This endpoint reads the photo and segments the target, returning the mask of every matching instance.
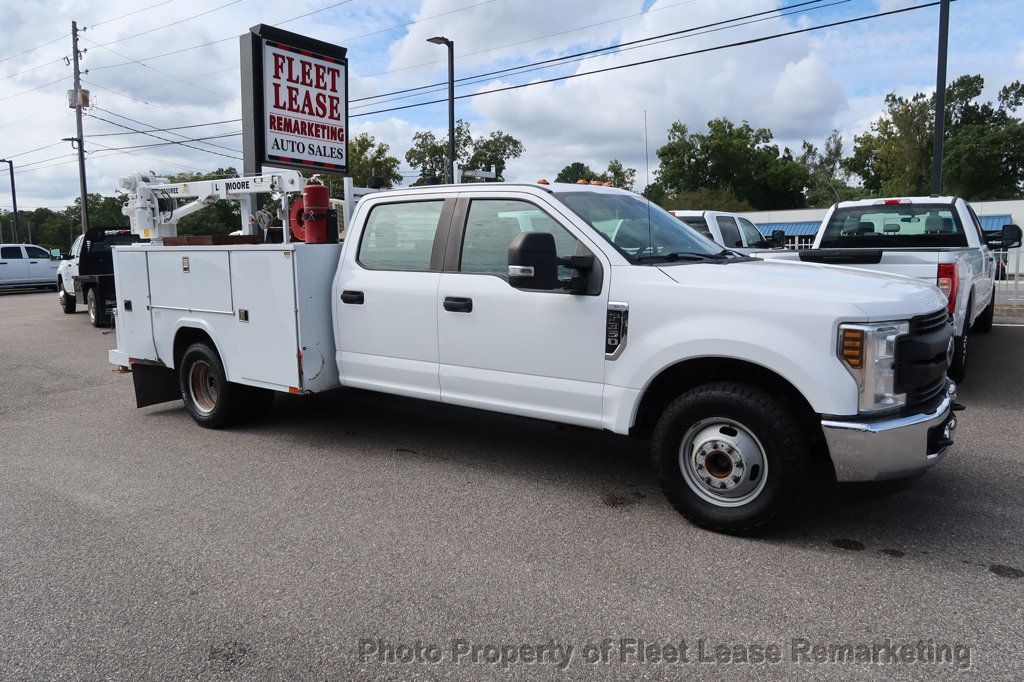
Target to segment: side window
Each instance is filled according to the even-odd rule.
[[[739,224],[747,243],[747,246],[753,248],[768,248],[768,244],[766,239],[762,233],[748,220],[743,218],[738,219]]]
[[[75,241],[72,246],[71,253],[73,257],[79,257],[81,251],[81,247],[85,236],[79,236]]]
[[[443,205],[443,200],[425,201],[379,205],[372,209],[361,238],[357,259],[360,264],[369,269],[407,271],[429,271],[434,240]]]
[[[984,245],[986,243],[983,229],[979,219],[971,205],[967,204],[974,228],[979,240],[979,244]]]
[[[718,216],[717,221],[722,234],[724,245],[729,248],[739,247],[743,246],[738,227],[734,218],[727,216]]]
[[[50,259],[50,254],[45,250],[39,247],[33,246],[25,246],[29,258],[36,258],[48,260]]]
[[[705,219],[702,217],[689,217],[687,218],[682,218],[683,222],[698,231],[705,237],[714,241],[714,239]]]
[[[0,249],[0,259],[8,260],[23,259],[22,249],[18,246],[6,246],[1,248]]]
[[[558,256],[571,256],[577,253],[577,240],[551,217],[538,207],[525,201],[500,199],[474,199],[470,203],[463,239],[459,271],[469,273],[493,274],[507,278],[508,250],[513,239],[522,232],[545,232],[553,235]],[[563,278],[571,277],[571,270],[559,267],[559,276]]]

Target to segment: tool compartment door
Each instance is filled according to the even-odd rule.
[[[118,297],[116,304],[117,309],[116,328],[118,349],[131,358],[157,360],[157,354],[154,342],[150,308],[149,283],[147,252],[139,250],[134,251],[115,248],[113,252],[114,272],[114,287]]]
[[[231,293],[235,306],[234,319],[230,321],[231,332],[225,337],[229,341],[234,375],[231,380],[286,391],[290,388],[300,388],[294,269],[295,253],[290,250],[247,249],[231,251]]]

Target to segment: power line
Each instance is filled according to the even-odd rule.
[[[468,53],[460,53],[460,58],[482,54],[562,35],[640,16],[646,16],[663,10],[682,5],[691,4],[699,0],[683,0],[683,1],[651,8],[651,9],[630,14],[603,21],[585,25],[512,43],[506,44]],[[352,78],[350,80],[354,81],[433,65],[445,63],[444,59],[406,66]]]
[[[15,97],[42,89],[68,80],[71,76],[65,76],[55,81],[54,81],[10,95],[0,98],[0,101],[4,101]]]
[[[240,135],[242,132],[214,135],[197,138],[190,138],[178,141],[169,139],[150,132],[136,129],[130,127],[90,113],[91,117],[109,124],[122,128],[160,140],[164,141],[165,144],[133,145],[117,148],[118,150],[129,149],[138,149],[156,146],[166,146],[167,144],[180,145],[192,149],[210,154],[226,157],[241,161],[241,157],[228,155],[223,153],[194,146],[186,143],[193,142],[200,142],[212,139],[218,139]]]
[[[6,155],[5,159],[6,158],[10,159],[15,158],[36,152],[42,150],[47,149],[63,144],[63,140],[51,144],[39,147],[26,151],[11,155]]]
[[[376,35],[412,25],[436,18],[475,8],[495,2],[497,0],[485,0],[482,2],[433,15],[409,22],[389,27],[372,32],[359,35],[351,36],[342,39],[342,42],[346,42]]]
[[[133,61],[145,61],[170,56],[236,39],[237,39],[237,34],[223,38],[196,45],[138,59]],[[272,23],[278,25],[292,22],[333,8],[350,2],[353,0],[341,0],[325,7],[290,18]],[[93,71],[123,66],[135,62],[123,62],[114,64],[93,67]]]
[[[125,115],[120,113],[98,107],[96,109],[130,122],[150,128],[156,128],[159,127]],[[215,147],[236,153],[241,153],[239,150],[214,143],[202,143],[207,146]],[[181,138],[185,141],[189,141],[188,136],[180,133],[170,133],[173,135]]]
[[[828,23],[745,40],[731,43],[613,66],[580,73],[571,74],[515,85],[456,96],[455,99],[462,99],[508,91],[623,69],[655,63],[688,56],[759,43],[781,38],[820,30],[934,6],[941,4],[937,1]],[[349,114],[351,118],[414,108],[448,101],[448,98],[444,98],[367,112]]]
[[[236,123],[242,120],[239,118],[212,122],[162,128],[154,128],[143,132],[168,132],[178,130],[209,126],[230,123]],[[138,134],[134,132],[119,132],[111,133],[91,134],[89,138],[112,136],[118,136]]]
[[[580,60],[584,57],[604,52],[647,47],[669,41],[661,39],[672,37],[679,39],[689,34],[701,35],[712,32],[703,29],[720,27],[714,30],[722,30],[787,16],[797,13],[820,9],[852,1],[840,0],[817,7],[805,7],[823,2],[823,0],[806,0],[796,4],[754,13],[639,39],[529,63],[456,79],[457,83],[503,74],[544,65],[553,66]],[[448,85],[446,81],[442,82],[353,99],[349,102],[358,102]],[[755,21],[740,22],[757,17],[762,17]],[[781,10],[793,10],[793,11],[775,14]]]
[[[90,24],[85,28],[93,28],[125,18],[161,6],[174,2],[176,0],[164,0],[157,3],[113,18]]]
[[[65,39],[70,36],[70,33],[65,33],[59,37],[47,42],[0,59],[0,63],[7,61],[14,58],[47,46]]]
[[[188,17],[134,34],[105,43],[97,45],[100,47],[104,47],[121,42],[167,28],[178,25],[212,13],[232,5],[237,4],[243,0],[231,0],[226,3],[200,13],[195,14]]]
[[[49,66],[62,62],[63,58],[58,58],[48,62],[40,64],[0,78],[0,81],[8,80],[37,70]]]

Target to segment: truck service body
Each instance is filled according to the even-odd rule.
[[[770,262],[731,254],[633,193],[597,186],[483,183],[390,190],[360,199],[343,243],[204,246],[135,245],[116,248],[117,348],[109,352],[112,364],[132,368],[138,406],[180,398],[200,425],[221,426],[243,414],[267,390],[301,394],[354,387],[652,438],[653,462],[666,493],[678,510],[698,524],[728,532],[753,532],[768,523],[800,495],[815,460],[830,465],[837,481],[876,481],[915,476],[942,459],[956,427],[955,386],[945,377],[952,337],[942,293],[929,283],[819,264]],[[167,213],[148,204],[144,182],[125,210],[153,229]]]

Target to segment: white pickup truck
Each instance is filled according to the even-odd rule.
[[[380,191],[360,200],[343,243],[198,246],[134,245],[114,248],[117,300],[117,348],[109,353],[112,364],[131,368],[139,407],[179,398],[199,425],[218,428],[263,411],[274,391],[301,394],[354,387],[650,438],[654,469],[675,509],[700,526],[743,534],[761,529],[806,493],[816,471],[826,469],[840,482],[911,478],[935,464],[950,447],[956,422],[955,386],[945,377],[952,334],[942,294],[932,284],[829,266],[769,262],[733,255],[634,193],[596,186],[487,183]],[[167,204],[180,187],[149,186],[137,178],[126,209],[142,237],[158,237],[160,225],[185,211]],[[304,180],[283,174],[271,183],[297,191]]]
[[[1013,248],[1021,244],[1021,229],[1015,225],[1006,225],[999,233],[985,233],[977,216],[968,202],[958,197],[905,197],[841,202],[832,206],[826,215],[810,250],[757,252],[758,257],[844,265],[917,278],[936,284],[947,297],[947,311],[954,321],[955,349],[949,372],[954,381],[962,381],[966,375],[970,332],[991,332],[995,303],[996,258],[993,249]]]
[[[757,250],[773,248],[782,248],[784,236],[774,235],[771,240],[765,237],[751,221],[739,214],[709,210],[670,210],[669,212],[702,234],[725,248],[744,254],[749,254]]]

